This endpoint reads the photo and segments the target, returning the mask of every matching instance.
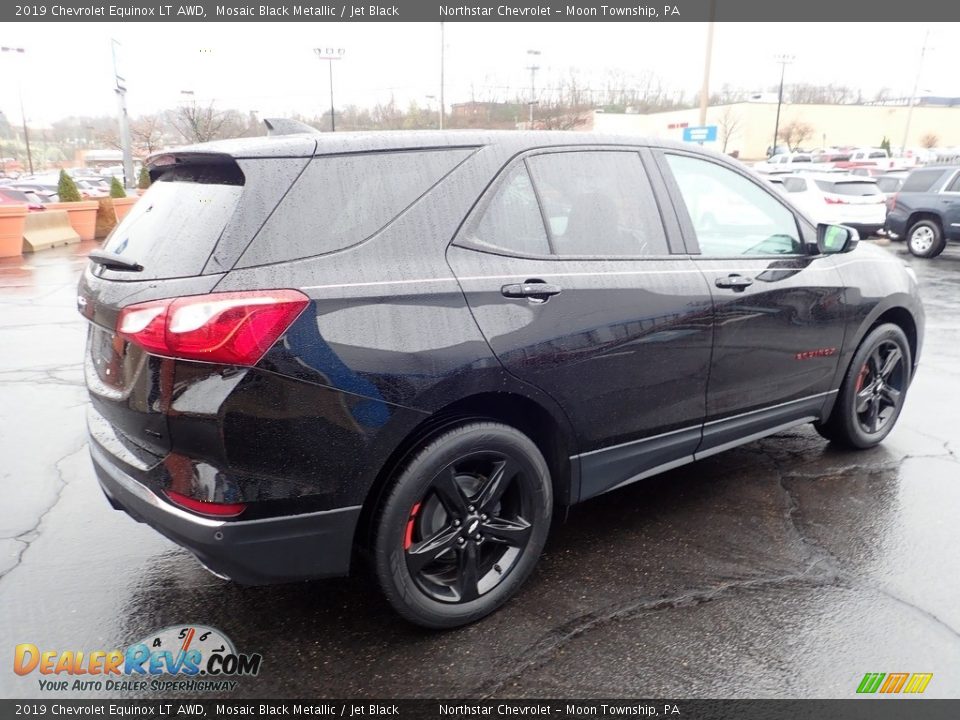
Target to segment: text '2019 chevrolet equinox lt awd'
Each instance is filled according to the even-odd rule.
[[[403,617],[427,627],[452,627],[479,619],[509,599],[532,572],[557,509],[797,424],[812,423],[826,439],[857,448],[872,447],[889,433],[901,410],[922,344],[923,313],[914,276],[900,262],[841,226],[816,226],[736,161],[686,145],[585,133],[448,133],[288,134],[186,147],[149,159],[152,185],[89,263],[79,285],[78,306],[90,323],[84,370],[90,393],[91,452],[99,482],[112,504],[188,549],[213,572],[248,585],[344,575],[360,557],[371,565],[388,600]]]

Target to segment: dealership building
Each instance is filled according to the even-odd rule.
[[[886,137],[896,152],[903,143],[908,121],[909,108],[905,102],[900,104],[782,104],[779,123],[781,129],[792,124],[809,126],[809,133],[799,144],[803,149],[837,146],[879,146]],[[716,140],[704,142],[705,147],[729,153],[738,153],[741,159],[762,159],[773,144],[777,105],[775,99],[771,102],[742,102],[708,107],[705,125],[716,126]],[[594,112],[587,122],[590,129],[598,132],[632,134],[683,141],[685,130],[699,125],[699,108],[692,108],[651,114]],[[960,98],[920,98],[913,108],[906,140],[908,149],[932,145],[943,148],[960,146]]]

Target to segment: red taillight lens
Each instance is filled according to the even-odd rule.
[[[242,503],[219,503],[215,502],[201,501],[170,490],[164,492],[174,504],[199,514],[217,517],[234,517],[238,516],[244,512],[246,508],[246,504]]]
[[[272,290],[268,291],[230,292],[176,298],[131,305],[121,310],[117,325],[118,334],[152,353],[171,357],[227,364],[252,366],[259,362],[265,352],[278,340],[309,303],[309,298],[297,290]]]
[[[831,205],[835,205],[848,204],[847,201],[837,197],[825,196],[825,200],[826,204]]]

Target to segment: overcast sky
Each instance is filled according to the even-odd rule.
[[[346,48],[346,57],[335,66],[336,104],[370,105],[390,100],[427,102],[426,95],[439,95],[440,23],[44,23],[8,24],[0,30],[0,45],[27,48],[23,57],[5,52],[0,58],[0,107],[12,121],[20,121],[15,70],[21,61],[28,80],[23,86],[24,100],[31,123],[41,126],[66,115],[111,115],[116,109],[112,88],[111,37],[121,42],[121,66],[129,86],[128,105],[133,116],[175,106],[184,90],[193,91],[199,100],[266,116],[322,113],[329,105],[327,67],[314,57],[312,48],[327,45]],[[669,87],[696,93],[702,78],[706,24],[693,23],[447,23],[447,103],[498,96],[504,99],[529,86],[527,49],[540,49],[538,85],[549,84],[575,67],[588,77],[601,77],[607,69],[637,74],[652,70]],[[868,97],[884,86],[896,96],[910,95],[926,31],[931,32],[920,84],[921,94],[960,96],[960,78],[954,61],[960,24],[831,24],[717,23],[711,87],[718,90],[724,83],[750,90],[765,89],[779,81],[776,53],[792,53],[797,59],[788,69],[787,81],[846,84],[863,90]]]

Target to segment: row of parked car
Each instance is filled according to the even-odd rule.
[[[41,209],[45,204],[59,201],[58,191],[59,171],[54,171],[29,175],[0,177],[0,204],[19,203],[27,203],[33,209]],[[67,170],[83,196],[89,198],[105,197],[109,195],[111,181],[115,174],[112,167],[100,172],[89,168],[72,168]],[[123,180],[122,167],[119,178]]]
[[[855,227],[863,238],[882,233],[894,240],[905,240],[910,252],[917,257],[932,258],[942,253],[948,240],[960,240],[960,162],[903,168],[882,149],[869,149],[849,154],[853,159],[833,161],[815,156],[797,161],[798,153],[779,155],[754,166],[768,181],[790,197],[792,201],[818,223],[841,224]]]

